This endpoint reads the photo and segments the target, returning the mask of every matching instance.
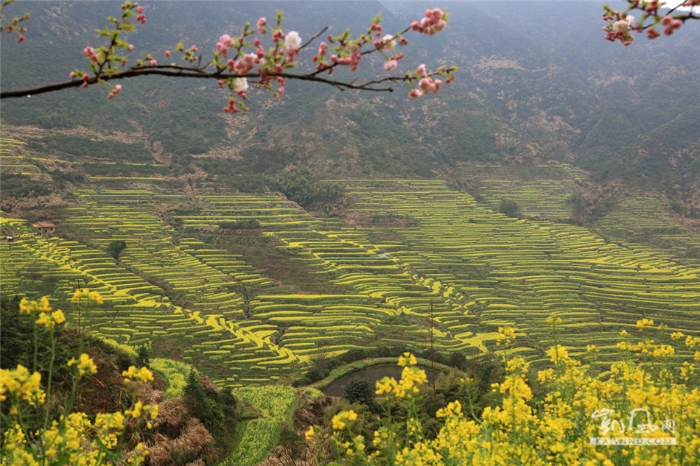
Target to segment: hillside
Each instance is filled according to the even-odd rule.
[[[617,47],[601,39],[598,5],[568,1],[553,8],[535,3],[505,3],[474,4],[450,3],[451,24],[444,34],[432,38],[414,37],[401,68],[412,69],[419,63],[454,63],[460,67],[458,80],[433,98],[410,101],[402,88],[393,94],[344,92],[292,83],[281,102],[252,97],[253,113],[230,117],[220,111],[224,98],[215,85],[154,78],[129,81],[119,99],[107,102],[101,89],[76,90],[3,102],[3,134],[27,141],[35,154],[63,153],[77,155],[84,164],[88,155],[105,160],[124,159],[120,154],[146,151],[166,167],[148,170],[175,176],[202,170],[212,179],[222,181],[232,176],[276,172],[292,166],[310,166],[321,177],[382,176],[441,177],[460,164],[489,163],[531,164],[551,160],[573,163],[589,171],[594,183],[624,185],[629,193],[648,192],[680,203],[679,213],[691,218],[697,216],[697,144],[689,140],[700,100],[696,83],[698,78],[697,27],[659,42],[640,41],[630,48]],[[82,46],[94,42],[88,24],[101,25],[105,11],[117,4],[46,4],[27,2],[36,25],[34,39],[21,44],[3,41],[2,87],[9,88],[50,82],[83,64]],[[154,50],[159,54],[179,40],[200,44],[246,19],[270,14],[270,4],[232,3],[158,4],[152,4],[148,25],[133,38],[138,50]],[[386,30],[396,30],[423,12],[416,3],[284,3],[287,25],[309,35],[325,26],[348,25],[353,32],[364,29],[371,14],[382,13]],[[107,152],[95,152],[91,140],[100,138],[132,144]],[[98,165],[78,167],[79,173],[101,175]],[[380,63],[375,59],[364,75],[377,74]],[[581,18],[570,23],[556,18]],[[55,48],[42,46],[50,40]]]

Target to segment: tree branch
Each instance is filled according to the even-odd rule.
[[[234,78],[242,78],[255,79],[261,76],[255,72],[243,75],[215,72],[205,72],[197,68],[185,67],[174,65],[158,65],[160,66],[132,68],[115,74],[101,76],[99,80],[95,76],[88,80],[88,84],[96,84],[101,81],[103,82],[151,75],[186,78],[212,79],[214,80]],[[386,82],[399,82],[408,80],[406,76],[390,76],[357,84],[349,82],[325,78],[314,74],[300,74],[281,73],[274,75],[288,79],[321,83],[331,85],[340,89],[352,89],[382,92],[393,92],[393,87],[371,87]],[[81,79],[72,80],[33,88],[0,92],[0,99],[15,98],[41,94],[70,88],[81,87],[85,81]]]

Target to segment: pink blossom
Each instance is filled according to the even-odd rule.
[[[137,14],[136,20],[142,24],[142,25],[146,23],[146,18],[144,14],[139,14],[138,16]],[[141,9],[142,9],[142,7],[138,7]]]
[[[99,60],[97,55],[92,47],[88,46],[83,51],[84,55],[89,58],[92,62],[98,62]]]
[[[404,46],[408,44],[408,40],[403,37],[401,37],[399,41],[400,46]]]
[[[425,64],[422,64],[417,68],[417,72],[422,76],[420,77],[425,78],[427,77],[426,68]]]
[[[25,40],[25,36],[24,35],[20,35],[18,38],[18,43],[20,43],[24,41]]]
[[[410,98],[415,98],[413,99],[419,98],[422,94],[422,92],[420,90],[416,89],[412,89],[408,94]]]
[[[264,48],[261,46],[260,45],[256,51],[256,56],[258,59],[262,59],[264,57],[265,51],[264,53]]]
[[[243,75],[249,73],[253,68],[255,63],[256,55],[252,54],[246,54],[234,63],[234,67],[236,74]]]
[[[129,51],[133,51],[135,47],[133,44],[129,44],[127,47],[127,48]]]
[[[275,43],[277,43],[281,40],[285,38],[285,34],[280,30],[276,30],[273,35],[272,37],[272,41]]]
[[[86,74],[85,73],[82,77],[83,81],[88,82],[90,80],[90,76]]]
[[[318,55],[323,55],[325,54],[327,49],[327,45],[325,42],[321,42],[319,46],[318,53]]]
[[[445,16],[444,12],[438,8],[426,10],[424,18],[419,22],[414,20],[411,24],[411,30],[430,35],[433,35],[442,31],[446,25]]]
[[[265,34],[265,30],[264,27],[266,24],[266,19],[265,17],[261,17],[257,22],[257,31],[259,35],[263,35]]]
[[[227,63],[227,68],[229,72],[231,72],[235,69],[234,68],[235,63],[233,59],[229,59]]]
[[[74,79],[76,77],[76,73],[74,72],[70,72],[69,74],[69,78],[72,79]]]
[[[239,109],[235,107],[236,102],[234,98],[230,96],[228,106],[224,108],[224,111],[228,113],[238,113]]]
[[[443,82],[439,79],[435,80],[426,77],[426,78],[421,79],[418,86],[423,94],[427,94],[432,93],[434,94],[438,92]]]
[[[157,61],[155,59],[151,59],[153,60],[150,60],[150,64],[151,66],[155,66],[157,65]]]
[[[649,28],[647,32],[647,37],[650,39],[654,39],[660,36],[660,34],[656,29],[652,28]]]
[[[384,65],[384,70],[386,71],[390,71],[397,67],[397,61],[393,59],[389,59],[391,60],[385,62]]]
[[[253,43],[255,47],[259,47],[261,44],[260,40],[257,38],[255,38],[253,42]]]
[[[139,14],[140,13],[143,13],[144,11],[144,7],[142,6],[138,6],[137,10]]]
[[[167,58],[170,58],[171,56],[171,52],[167,50],[164,53]]]
[[[223,79],[219,79],[217,82],[219,86],[219,88],[223,88],[224,84],[225,84],[225,80]]]
[[[121,84],[117,84],[113,90],[109,93],[108,98],[109,99],[111,99],[118,94],[119,94],[122,88]]]

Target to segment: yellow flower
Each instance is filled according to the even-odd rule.
[[[81,300],[83,294],[81,290],[80,288],[76,289],[71,299],[71,301],[80,301],[80,298]]]
[[[133,380],[138,380],[144,382],[152,381],[154,380],[152,372],[147,368],[143,367],[137,370],[135,366],[130,366],[128,370],[123,372],[122,374],[125,379],[125,382],[130,382]]]
[[[411,365],[417,365],[417,361],[416,357],[412,354],[406,351],[403,355],[399,357],[398,364],[399,366],[404,367]]]
[[[376,394],[379,395],[391,393],[397,385],[397,381],[393,378],[385,377],[376,382]]]
[[[34,322],[38,325],[43,325],[49,330],[53,329],[56,324],[60,324],[65,322],[65,315],[61,310],[57,310],[50,314],[47,312],[42,312],[39,316],[39,318]]]
[[[357,418],[357,414],[352,410],[347,411],[342,411],[336,415],[332,419],[332,425],[334,430],[340,430],[346,427],[346,421],[355,421]]]
[[[556,364],[557,363],[566,361],[569,357],[568,352],[564,346],[560,345],[555,346],[557,347],[552,347],[547,351],[547,355],[549,355],[552,362]]]
[[[700,346],[700,337],[694,337],[688,336],[685,341],[686,346],[689,348],[694,348],[698,346]]]
[[[305,433],[305,437],[307,441],[312,439],[315,435],[316,433],[314,427],[315,426],[310,426],[308,430]]]
[[[31,301],[24,297],[20,302],[19,308],[21,313],[32,314],[36,312],[50,312],[52,309],[50,305],[48,297],[44,296],[38,301]]]
[[[33,405],[44,403],[46,396],[45,392],[41,388],[41,376],[39,372],[35,372],[30,374],[28,369],[22,365],[18,365],[16,369],[10,370],[4,369],[0,369],[0,401],[6,401],[6,392],[14,397],[23,399]]]
[[[80,357],[78,362],[73,357],[66,365],[71,366],[77,364],[79,375],[81,378],[87,371],[91,374],[95,374],[97,372],[97,368],[94,362],[90,356],[84,353]]]
[[[636,322],[636,326],[640,329],[642,329],[649,328],[654,326],[654,322],[655,321],[644,318]]]
[[[671,334],[671,338],[674,340],[678,340],[682,339],[685,335],[681,332],[675,332]]]
[[[53,320],[56,324],[60,324],[65,322],[65,316],[62,310],[58,310],[52,313],[52,316]]]
[[[98,292],[94,291],[93,292],[89,292],[88,296],[90,300],[94,301],[97,305],[102,305],[104,302],[102,297]]]
[[[44,296],[40,299],[37,307],[39,311],[44,312],[48,312],[52,310],[51,306],[50,308],[48,297]]]

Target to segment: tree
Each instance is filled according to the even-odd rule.
[[[607,5],[603,5],[604,10],[603,19],[608,21],[603,29],[608,33],[605,38],[613,42],[618,40],[626,46],[631,45],[634,39],[632,32],[642,33],[646,31],[648,39],[654,39],[662,35],[656,28],[661,27],[664,35],[670,35],[687,21],[700,19],[700,0],[686,0],[671,8],[665,8],[665,2],[657,0],[627,0],[628,6],[624,12],[612,9]],[[636,10],[641,12],[640,20],[636,20],[630,13]]]
[[[121,253],[127,246],[125,240],[114,240],[109,243],[106,250],[108,254],[118,261]]]
[[[447,13],[438,8],[426,10],[424,18],[411,24],[399,32],[382,36],[381,15],[376,16],[365,33],[353,38],[348,29],[336,36],[327,35],[328,42],[322,41],[313,57],[313,71],[295,73],[290,71],[298,66],[298,56],[326,31],[327,27],[304,42],[297,31],[284,31],[282,27],[282,12],[277,13],[274,30],[269,26],[266,17],[258,18],[255,29],[247,22],[239,34],[221,34],[210,59],[195,44],[187,49],[182,41],[165,52],[165,58],[174,62],[160,65],[152,54],[146,54],[136,60],[135,65],[127,67],[128,55],[137,48],[126,40],[128,33],[136,32],[136,23],[146,24],[145,8],[136,2],[126,1],[121,5],[122,13],[120,17],[107,17],[109,24],[98,33],[98,38],[105,38],[105,44],[98,47],[86,46],[83,53],[89,61],[89,70],[77,69],[70,73],[69,81],[27,89],[0,92],[0,98],[14,98],[78,87],[86,88],[93,84],[108,85],[111,89],[107,97],[111,99],[121,92],[122,84],[113,85],[111,81],[150,75],[216,80],[219,86],[229,90],[228,104],[223,110],[231,114],[249,110],[245,103],[250,88],[249,79],[256,89],[273,92],[275,98],[282,97],[287,79],[331,85],[341,90],[350,89],[390,92],[394,90],[388,83],[405,82],[410,86],[409,96],[413,98],[438,92],[443,83],[451,83],[456,67],[441,66],[437,71],[428,71],[424,65],[402,75],[386,76],[362,82],[336,80],[332,78],[333,71],[346,65],[352,72],[357,70],[363,57],[370,54],[382,54],[385,60],[384,71],[393,71],[404,56],[397,48],[409,44],[404,35],[410,31],[431,35],[438,33],[447,26]],[[20,42],[25,41],[25,28],[19,24],[28,19],[28,15],[8,22],[1,11],[15,0],[5,0],[0,7],[1,32],[15,32]],[[270,28],[271,36],[267,51],[262,43]]]
[[[372,384],[365,380],[357,379],[359,380],[353,380],[346,385],[344,391],[344,397],[351,403],[360,403],[370,407],[374,406],[374,398],[375,390]]]
[[[499,208],[499,212],[505,214],[506,216],[514,218],[520,215],[520,206],[516,201],[512,200],[507,200],[503,199],[501,203]]]

